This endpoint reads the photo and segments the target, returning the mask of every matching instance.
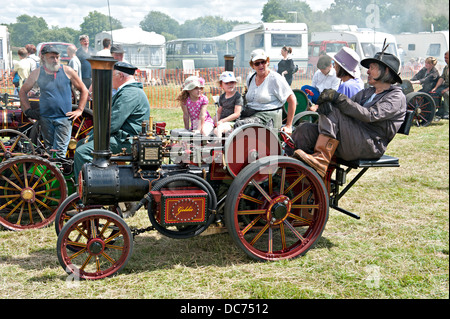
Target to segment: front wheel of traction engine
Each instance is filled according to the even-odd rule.
[[[71,218],[64,226],[61,230],[57,242],[57,255],[60,264],[67,273],[77,279],[85,279],[92,280],[101,279],[118,274],[126,265],[132,253],[133,247],[133,237],[130,229],[124,221],[118,215],[108,211],[100,209],[92,209],[80,213]]]
[[[294,258],[303,255],[317,243],[324,229],[328,218],[328,194],[325,186],[319,175],[312,169],[298,160],[288,157],[270,156],[257,161],[246,167],[240,172],[230,187],[225,205],[225,222],[233,241],[251,258],[260,261],[271,261]]]
[[[0,224],[11,230],[16,230],[35,229],[44,227],[50,224],[54,220],[57,209],[61,203],[67,196],[67,186],[64,177],[59,169],[49,161],[43,158],[36,156],[17,156],[5,161],[0,164]]]

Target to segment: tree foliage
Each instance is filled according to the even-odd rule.
[[[304,1],[298,0],[268,0],[261,10],[262,22],[272,22],[276,20],[284,20],[288,22],[303,22],[307,24],[310,32],[331,30],[331,25],[340,24],[349,24],[364,28],[368,27],[394,34],[405,32],[413,32],[447,30],[449,25],[449,1],[445,0],[384,0],[335,0],[325,11],[312,11],[311,7]],[[96,34],[103,31],[122,28],[122,23],[117,19],[93,10],[84,18],[79,30],[58,26],[50,28],[44,18],[23,14],[17,17],[16,22],[8,25],[12,46],[21,47],[29,43],[35,44],[46,41],[58,41],[75,43],[78,47],[78,35],[87,33],[92,40]],[[164,35],[167,40],[192,37],[198,38],[216,36],[228,32],[236,25],[243,22],[226,20],[218,16],[206,16],[186,21],[181,25],[174,19],[166,14],[156,11],[150,11],[139,24],[144,31],[152,31]],[[90,41],[92,47],[95,41]]]
[[[95,39],[95,35],[101,32],[123,28],[120,21],[112,17],[111,18],[108,16],[96,11],[92,11],[94,12],[89,12],[88,16],[84,17],[83,22],[80,26],[80,34],[87,34],[91,40],[90,42],[90,46],[94,46],[94,42],[93,39]],[[78,45],[78,40],[76,42]]]
[[[150,32],[155,32],[159,34],[164,34],[168,37],[176,37],[179,31],[180,26],[177,21],[166,14],[161,12],[155,11],[150,11],[139,24],[142,30]]]

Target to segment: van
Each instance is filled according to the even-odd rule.
[[[403,33],[395,35],[398,45],[403,49],[404,55],[402,60],[405,63],[412,59],[416,60],[420,58],[424,59],[428,57],[435,57],[438,62],[436,67],[440,73],[446,64],[444,60],[444,53],[449,50],[449,30],[444,31],[411,33]]]
[[[348,31],[336,31],[316,32],[312,32],[311,37],[311,41],[343,41],[358,54],[361,60],[367,58],[372,58],[376,53],[381,51],[385,40],[388,46],[385,52],[392,54],[398,57],[396,38],[391,34],[375,31],[371,29],[362,28],[357,28],[356,30]]]
[[[230,52],[235,54],[235,66],[240,67],[249,67],[250,53],[256,49],[263,49],[269,57],[272,66],[276,66],[282,58],[281,51],[283,46],[291,47],[293,51],[291,57],[296,65],[302,70],[306,70],[308,59],[308,31],[306,23],[295,23],[276,22],[272,23],[241,24],[234,27],[231,32],[226,33],[215,38],[216,40],[229,41],[235,41],[236,52]]]
[[[43,43],[39,43],[36,47],[36,55],[40,57],[41,52],[44,47],[50,45],[51,45],[57,49],[60,53],[60,59],[63,64],[67,64],[71,60],[70,59],[67,53],[67,47],[68,47],[73,44],[70,43],[60,42],[41,42]]]
[[[313,41],[308,44],[308,69],[315,69],[320,56],[324,53],[336,53],[343,47],[348,45],[346,41],[333,41],[326,40],[322,41]]]

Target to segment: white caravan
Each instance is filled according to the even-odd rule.
[[[139,28],[125,28],[111,31],[104,31],[95,35],[95,49],[98,51],[104,48],[102,44],[104,38],[110,38],[114,44],[120,44],[124,49],[124,60],[125,60],[142,70],[149,69],[161,69],[166,67],[166,62],[165,37],[154,32],[146,32]]]
[[[440,73],[445,65],[444,57],[444,53],[449,50],[449,30],[444,31],[411,33],[403,33],[395,35],[398,45],[402,47],[404,54],[403,60],[406,64],[412,58],[416,60],[419,58],[435,57],[438,61],[437,67]]]
[[[295,23],[275,22],[273,23],[267,23],[245,24],[235,26],[232,31],[214,38],[215,40],[230,41],[235,41],[235,50],[226,53],[235,54],[234,64],[238,67],[249,67],[250,53],[255,49],[263,49],[270,58],[271,66],[276,66],[282,58],[281,53],[281,47],[286,46],[291,47],[293,51],[291,57],[296,65],[301,69],[306,70],[308,59],[308,32],[306,23]]]
[[[11,69],[12,67],[12,56],[11,52],[9,34],[8,30],[6,26],[0,25],[0,71],[7,71]]]

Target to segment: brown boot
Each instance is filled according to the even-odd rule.
[[[322,178],[325,176],[328,166],[335,151],[339,143],[339,141],[324,135],[320,134],[317,140],[315,145],[314,154],[310,155],[299,149],[295,151],[293,157],[294,157],[304,162],[310,166],[315,169]]]

